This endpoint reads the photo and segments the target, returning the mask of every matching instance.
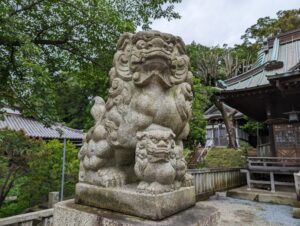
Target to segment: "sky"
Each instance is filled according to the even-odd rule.
[[[173,34],[182,37],[185,43],[189,44],[193,41],[208,46],[213,46],[227,44],[231,46],[242,43],[240,37],[242,36],[247,28],[256,23],[257,19],[261,17],[269,16],[272,18],[276,18],[276,13],[280,10],[295,9],[300,8],[300,0],[182,0],[182,3],[175,5],[175,11],[179,12],[181,16],[181,19],[173,20],[169,22],[165,19],[155,20],[151,26],[153,30],[158,30],[164,32]]]

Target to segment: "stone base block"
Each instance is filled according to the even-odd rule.
[[[53,226],[98,226],[102,225],[117,226],[182,226],[216,226],[220,217],[220,213],[214,208],[210,207],[205,207],[198,203],[194,206],[169,217],[163,220],[157,221],[147,220],[137,217],[127,215],[110,211],[82,205],[78,204],[75,204],[74,200],[70,200],[62,202],[56,204],[54,209],[54,213]]]
[[[140,193],[136,192],[136,184],[127,185],[120,188],[105,188],[83,183],[77,183],[76,188],[75,203],[105,209],[153,220],[158,220],[162,219],[195,205],[195,186],[188,187],[184,187],[174,191],[155,195]]]
[[[295,201],[293,205],[293,212],[292,213],[294,218],[300,218],[300,201]]]

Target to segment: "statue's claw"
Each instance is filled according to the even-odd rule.
[[[185,187],[189,187],[194,185],[194,180],[193,176],[187,173],[184,175],[184,177],[182,182],[182,186]]]
[[[126,179],[126,173],[121,170],[120,169],[111,167],[112,168],[105,168],[98,170],[97,175],[97,179],[95,179],[95,183],[98,185],[105,187],[119,187],[125,185]]]

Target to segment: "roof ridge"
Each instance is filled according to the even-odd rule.
[[[241,81],[242,78],[245,79],[253,75],[258,73],[259,72],[263,71],[265,65],[268,61],[264,63],[252,69],[251,69],[248,71],[239,75],[225,80],[225,81],[227,84],[231,84],[236,82]]]

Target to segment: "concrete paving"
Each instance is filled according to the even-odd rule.
[[[220,217],[219,221],[218,226],[300,226],[300,220],[292,217],[292,207],[286,205],[282,205],[262,203],[257,202],[226,197],[226,193],[218,193],[214,196],[212,196],[209,200],[200,202],[202,206],[212,207],[216,208],[220,213]]]
[[[250,188],[252,189],[248,191],[246,186],[245,186],[237,188],[233,189],[232,189],[227,192],[227,196],[234,198],[238,198],[248,200],[261,202],[266,203],[280,204],[289,205],[293,205],[297,198],[296,195],[295,188],[287,187],[285,187],[277,188],[276,192],[272,192],[267,190],[254,188]]]

